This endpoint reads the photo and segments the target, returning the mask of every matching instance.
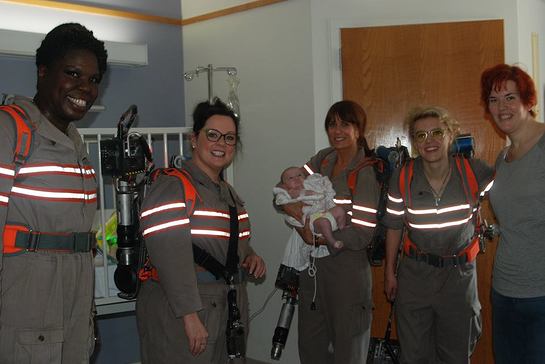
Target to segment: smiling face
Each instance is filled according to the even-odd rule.
[[[98,86],[101,80],[97,59],[93,53],[87,50],[69,50],[65,55],[48,66],[42,65],[38,67],[38,92],[35,98],[35,102],[42,113],[58,128],[64,132],[69,123],[83,118],[98,96]]]
[[[448,159],[448,155],[451,143],[453,139],[452,135],[447,128],[437,117],[426,117],[416,121],[414,124],[414,133],[413,138],[414,142],[414,146],[417,150],[418,154],[423,158],[423,160],[430,163],[437,162]],[[420,137],[425,134],[427,134],[425,138]]]
[[[488,108],[492,118],[500,130],[509,135],[515,132],[519,129],[523,122],[531,118],[530,110],[531,106],[525,105],[521,99],[519,91],[515,82],[511,80],[507,80],[498,90],[492,89],[488,99]]]
[[[335,119],[328,122],[326,126],[326,130],[328,137],[330,145],[337,150],[355,148],[357,148],[359,135],[359,132],[356,125],[340,119],[339,117],[335,117]]]
[[[231,117],[217,114],[208,118],[205,123],[203,128],[196,134],[192,135],[192,144],[194,147],[192,157],[195,164],[209,176],[212,180],[217,181],[222,170],[230,165],[233,159],[236,149],[236,145],[229,145],[225,143],[225,137],[223,136],[216,141],[210,141],[207,137],[207,130],[213,129],[224,135],[231,136],[237,133],[235,123]]]

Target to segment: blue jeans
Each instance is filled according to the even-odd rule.
[[[529,298],[514,298],[504,296],[492,289],[493,337],[493,344],[496,364],[534,364],[545,363],[545,296]]]

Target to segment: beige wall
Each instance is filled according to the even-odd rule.
[[[289,0],[277,4],[230,16],[184,27],[184,64],[187,70],[199,65],[237,66],[241,82],[239,92],[243,124],[243,150],[236,162],[235,175],[236,188],[247,201],[253,224],[253,244],[268,264],[269,274],[264,284],[250,287],[251,308],[254,313],[261,305],[272,288],[288,231],[277,214],[271,208],[271,190],[284,166],[303,163],[313,152],[326,146],[327,140],[323,128],[323,118],[331,103],[341,98],[340,70],[338,66],[338,29],[342,27],[407,24],[489,19],[504,19],[506,59],[508,63],[521,62],[531,66],[527,32],[539,30],[542,55],[545,48],[545,13],[543,0],[460,0],[455,2],[442,0]],[[249,343],[249,356],[269,362],[271,339],[280,308],[281,301],[278,294],[270,302],[265,312],[252,322]],[[183,0],[182,9],[184,18],[240,4],[243,1],[225,0],[215,2],[216,9],[207,8],[198,0]],[[196,101],[207,97],[206,77],[186,83],[186,110],[191,111]],[[296,322],[293,323],[287,348],[280,362],[294,364],[299,363],[296,348]],[[223,97],[227,92],[227,85],[223,75],[217,75],[214,80],[216,93]]]
[[[249,291],[251,312],[257,311],[274,287],[274,282],[289,231],[272,207],[272,188],[278,180],[280,172],[285,166],[304,163],[313,153],[315,147],[312,84],[312,62],[310,26],[310,8],[308,0],[296,0],[283,2],[254,10],[183,27],[184,48],[184,64],[187,71],[199,65],[237,66],[240,80],[239,95],[241,110],[241,126],[243,147],[235,161],[235,188],[246,202],[252,224],[252,246],[264,258],[269,268],[266,282],[257,286],[250,284]],[[269,362],[272,338],[280,310],[281,303],[280,292],[271,300],[265,311],[251,323],[248,351],[249,357]],[[206,75],[185,83],[186,101],[186,110],[190,113],[197,102],[208,97]],[[281,363],[298,364],[296,321],[295,319]],[[228,91],[225,73],[215,73],[214,78],[214,89],[216,96],[225,97]]]

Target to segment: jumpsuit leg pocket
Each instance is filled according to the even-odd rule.
[[[346,327],[349,332],[351,336],[356,336],[364,333],[369,330],[371,323],[371,312],[368,305],[360,303],[352,306],[349,311],[349,315],[347,317]]]
[[[226,297],[222,295],[207,295],[201,294],[201,299],[203,306],[203,308],[198,314],[203,324],[206,328],[208,332],[208,345],[215,345],[217,341],[224,337],[226,324],[226,315],[225,317],[227,303],[226,301]]]
[[[63,329],[32,329],[30,330],[19,330],[16,334],[17,338],[16,349],[16,363],[35,364],[61,364],[62,354],[62,346],[64,339]]]

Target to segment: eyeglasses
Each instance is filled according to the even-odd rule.
[[[237,141],[237,135],[234,133],[229,133],[223,134],[219,131],[215,129],[205,129],[205,134],[208,141],[213,142],[218,142],[223,136],[225,143],[226,144],[232,146],[236,145]]]
[[[417,143],[423,143],[428,139],[426,138],[430,137],[437,140],[441,140],[445,137],[446,130],[441,128],[437,128],[427,131],[418,131],[413,134],[414,141]]]

